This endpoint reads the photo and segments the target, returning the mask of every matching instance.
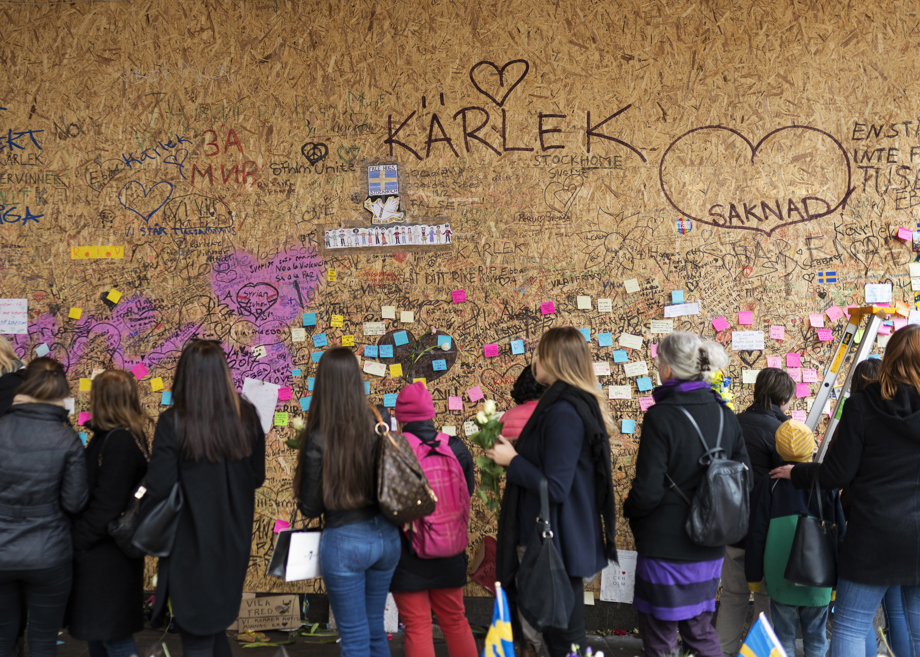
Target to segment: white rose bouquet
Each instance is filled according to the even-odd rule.
[[[505,469],[486,456],[476,456],[475,463],[480,468],[481,480],[480,487],[475,494],[482,500],[490,511],[499,509],[501,497],[499,483]],[[478,412],[473,421],[481,429],[470,436],[471,441],[483,449],[490,449],[495,445],[503,427],[503,424],[497,415],[494,401],[486,400],[482,410]]]

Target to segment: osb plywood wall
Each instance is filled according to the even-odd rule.
[[[919,13],[914,2],[635,1],[347,2],[126,0],[122,2],[1,2],[0,58],[0,297],[28,299],[28,334],[13,339],[26,358],[47,347],[68,369],[79,411],[90,410],[77,382],[99,368],[144,365],[150,372],[139,382],[147,410],[155,416],[163,406],[151,380],[160,376],[168,392],[181,346],[193,335],[223,340],[239,384],[248,376],[294,389],[276,410],[296,415],[315,369],[313,335],[324,332],[330,344],[394,344],[393,331],[406,330],[411,345],[433,327],[453,340],[442,371],[426,358],[411,375],[427,378],[442,424],[462,428],[479,407],[466,393],[475,386],[507,408],[511,385],[546,328],[569,324],[590,330],[591,349],[612,368],[601,384],[630,386],[631,399],[610,401],[616,418],[638,420],[637,434],[613,436],[619,494],[628,487],[641,429],[640,390],[612,355],[622,332],[642,337],[641,349],[627,349],[629,362],[647,361],[655,378],[652,325],[678,290],[701,311],[672,324],[731,345],[732,330],[785,329],[785,340],[767,338],[764,350],[732,351],[731,377],[740,408],[751,399],[741,371],[764,368],[768,357],[800,352],[804,368],[822,370],[833,342],[821,342],[807,315],[862,302],[866,283],[892,283],[895,300],[914,301],[907,269],[913,245],[897,236],[898,227],[916,230],[920,200],[920,119],[916,109]],[[451,228],[451,244],[415,244],[333,249],[324,241],[326,228],[368,226],[366,163],[397,163],[406,222]],[[259,492],[249,591],[322,591],[319,581],[286,586],[265,575],[275,519],[291,513],[291,428],[277,428],[268,441],[269,479]],[[495,519],[476,502],[471,523],[471,547],[495,530]],[[388,375],[367,377],[376,403],[403,384]],[[318,316],[301,343],[291,337],[310,311]],[[405,346],[393,358],[366,359],[409,367]],[[387,335],[366,335],[364,323],[381,321]],[[619,545],[633,546],[627,525],[621,523]],[[738,311],[752,311],[753,326],[739,326]],[[837,338],[845,321],[823,316]],[[731,327],[717,333],[711,321],[723,315]],[[447,409],[450,396],[462,396],[462,412]],[[576,296],[591,296],[590,309],[578,309]],[[513,340],[524,340],[525,354],[511,354]],[[382,319],[384,305],[396,307],[396,319]],[[610,332],[614,345],[599,346],[599,334]],[[452,303],[454,290],[465,290],[466,303]],[[117,304],[105,299],[113,287],[123,295]],[[413,311],[414,323],[401,322],[400,311]],[[111,247],[85,257],[87,245]]]

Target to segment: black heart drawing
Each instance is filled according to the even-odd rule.
[[[525,60],[520,59],[510,61],[500,68],[494,63],[487,61],[481,61],[473,66],[470,70],[469,76],[474,87],[498,106],[502,107],[509,95],[523,80],[529,72],[529,63]],[[504,73],[507,68],[516,64],[524,64],[524,69],[522,74],[509,86],[499,101],[496,97],[484,90],[476,80],[475,76],[477,69],[483,66],[491,67],[498,75],[499,81],[499,90],[505,87],[504,80]]]
[[[753,368],[754,364],[763,356],[763,351],[759,350],[755,351],[745,350],[738,352],[740,360],[749,368]]]
[[[544,199],[548,207],[553,210],[562,214],[566,214],[583,186],[584,182],[583,178],[579,175],[571,175],[566,178],[564,182],[552,182],[545,188]]]
[[[348,146],[341,145],[337,147],[337,155],[342,162],[348,165],[352,164],[356,158],[359,152],[359,147],[354,145]]]
[[[427,383],[446,375],[456,361],[459,353],[455,338],[451,340],[451,347],[446,351],[440,348],[438,340],[447,334],[443,331],[434,336],[428,331],[418,339],[419,345],[416,345],[416,337],[409,331],[405,331],[409,341],[406,345],[395,346],[395,333],[404,329],[394,329],[379,338],[377,345],[394,345],[394,358],[381,358],[380,360],[388,365],[398,363],[402,365],[404,375],[409,375],[413,378],[425,378]],[[420,357],[410,372],[412,349],[415,345],[417,351],[423,351],[431,347],[435,347]],[[434,360],[445,360],[445,370],[433,370],[433,364]]]
[[[118,195],[118,200],[122,206],[138,215],[148,224],[151,217],[166,204],[172,195],[174,187],[172,183],[165,181],[157,183],[147,190],[142,183],[135,181],[130,181],[123,186]],[[162,185],[166,185],[168,189],[165,197],[151,212],[146,212],[147,208],[140,210],[128,204],[127,192],[128,188],[135,185],[140,188],[143,200],[147,200],[148,196],[156,189]]]
[[[309,161],[311,165],[315,165],[325,159],[328,154],[328,146],[324,143],[307,142],[302,146],[301,151],[302,155]]]

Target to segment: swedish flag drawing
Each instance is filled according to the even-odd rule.
[[[766,617],[762,612],[749,631],[740,650],[740,657],[788,657]]]
[[[514,657],[513,636],[509,608],[506,595],[497,581],[496,583],[496,596],[492,623],[486,636],[482,657]]]
[[[819,283],[833,283],[837,282],[837,276],[836,271],[822,271],[824,272],[819,272],[817,277]]]

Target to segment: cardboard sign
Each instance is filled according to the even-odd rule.
[[[300,616],[299,601],[298,595],[279,595],[244,599],[241,601],[237,632],[243,632],[247,630],[260,631],[276,629],[290,630],[301,626]]]

